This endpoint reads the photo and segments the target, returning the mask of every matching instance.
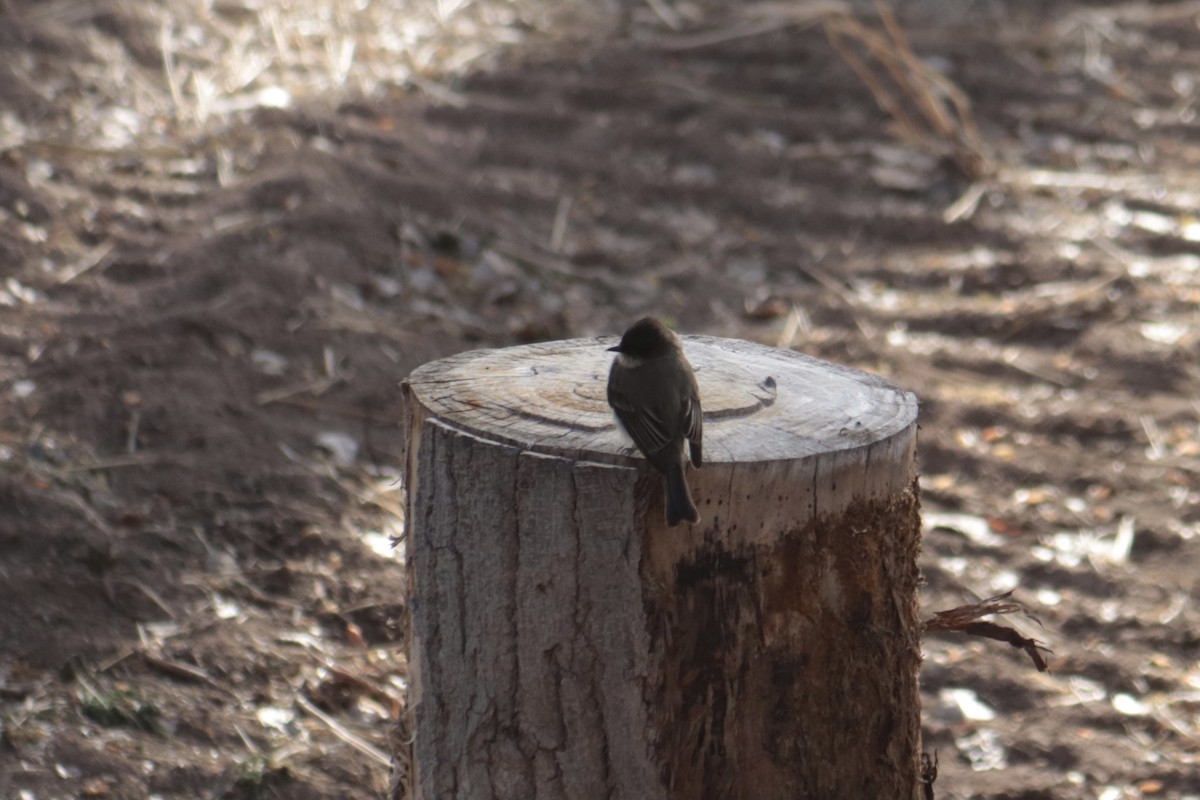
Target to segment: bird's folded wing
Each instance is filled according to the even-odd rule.
[[[648,457],[655,455],[669,444],[671,440],[669,428],[650,408],[635,409],[625,396],[618,390],[609,390],[609,401],[618,419],[638,448]]]
[[[702,410],[698,399],[694,401],[690,400],[685,401],[686,437],[689,443],[691,459],[694,466],[699,467],[702,462]]]

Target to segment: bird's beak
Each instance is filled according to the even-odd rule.
[[[605,351],[612,352],[620,352],[620,346],[618,345],[613,347],[607,348],[607,350]]]

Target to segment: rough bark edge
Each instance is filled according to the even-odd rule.
[[[670,709],[655,746],[664,785],[677,788],[681,796],[715,799],[916,797],[920,774],[920,701],[918,687],[921,624],[916,599],[920,542],[919,491],[915,480],[907,489],[884,499],[854,501],[838,517],[823,516],[781,537],[779,548],[741,547],[735,553],[716,547],[679,566],[673,586],[647,586],[647,619],[664,621],[651,629],[653,655],[663,665],[655,683],[647,685],[647,706]],[[823,687],[831,696],[816,699],[799,678],[815,664],[810,650],[807,664],[799,661],[785,630],[768,642],[769,617],[789,610],[802,615],[838,602],[842,610],[836,616],[818,614],[811,641],[835,641],[862,648],[864,660]],[[731,769],[748,737],[757,737],[771,752],[753,771],[761,783],[747,783],[745,769]],[[822,745],[805,740],[808,730],[846,732],[827,746],[842,751],[835,770],[819,757]],[[798,587],[795,582],[814,553],[832,553],[831,564],[818,568],[825,579]],[[727,663],[722,641],[755,634],[761,637],[738,663]],[[894,675],[880,696],[863,701],[862,689],[880,674]],[[863,715],[863,724],[846,724],[844,709],[855,701],[880,713]],[[865,769],[846,772],[845,752],[860,751]],[[762,732],[738,728],[738,720],[753,720],[758,713],[767,723]],[[887,548],[867,559],[858,548]],[[880,639],[894,629],[900,632],[898,642]],[[903,720],[892,717],[890,708],[909,711]],[[802,778],[806,769],[814,776],[810,783]],[[885,784],[869,782],[884,774]]]

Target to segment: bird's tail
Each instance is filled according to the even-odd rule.
[[[666,508],[667,524],[672,527],[685,520],[692,524],[699,522],[699,515],[697,509],[692,500],[685,476],[683,460],[679,460],[666,475]]]

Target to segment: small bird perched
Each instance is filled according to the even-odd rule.
[[[693,525],[699,521],[699,514],[692,500],[685,476],[686,463],[685,442],[693,465],[699,467],[702,461],[702,411],[697,383],[691,366],[683,354],[679,339],[657,319],[647,317],[638,321],[624,333],[618,345],[607,349],[617,354],[610,370],[607,388],[607,398],[621,428],[630,436],[637,448],[665,478],[667,525],[674,526],[684,519]]]

